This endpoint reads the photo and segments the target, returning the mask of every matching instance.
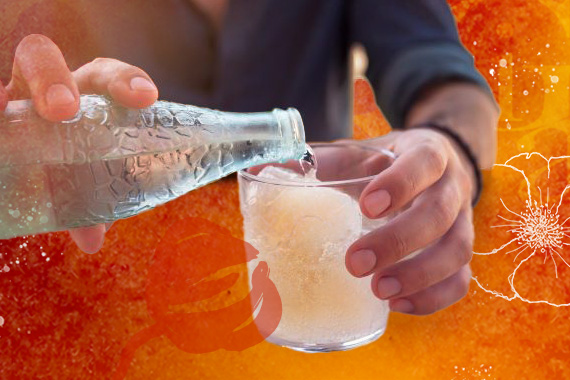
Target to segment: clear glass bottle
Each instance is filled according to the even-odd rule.
[[[122,107],[108,98],[97,95],[83,95],[80,110],[73,119],[58,123],[46,121],[36,114],[30,101],[11,101],[0,120],[0,239],[98,224],[132,216],[148,210],[241,169],[260,164],[301,158],[305,151],[305,139],[302,121],[297,109],[277,110],[265,113],[232,113],[161,101],[141,110]]]

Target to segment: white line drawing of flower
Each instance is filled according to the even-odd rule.
[[[476,255],[488,256],[501,253],[506,255],[514,254],[514,263],[520,257],[522,258],[510,275],[507,280],[513,295],[509,296],[494,290],[487,289],[474,275],[472,278],[482,290],[495,296],[510,301],[517,299],[532,304],[546,304],[557,307],[570,306],[570,303],[557,303],[546,300],[531,300],[519,294],[514,282],[518,270],[533,257],[540,255],[544,256],[543,265],[550,261],[554,264],[555,275],[558,280],[558,265],[565,265],[570,268],[569,260],[564,258],[563,250],[566,246],[570,246],[570,216],[565,218],[560,215],[561,207],[565,196],[570,196],[570,184],[566,184],[564,188],[553,202],[551,198],[550,185],[543,189],[537,185],[532,185],[525,171],[515,166],[513,161],[519,158],[524,158],[528,160],[534,156],[544,160],[548,178],[550,181],[551,169],[551,162],[558,160],[569,160],[570,156],[560,156],[548,158],[537,152],[519,154],[512,157],[503,164],[497,164],[493,167],[501,167],[510,169],[522,175],[526,183],[526,196],[524,211],[516,212],[500,198],[500,202],[503,208],[497,216],[502,222],[490,227],[504,229],[510,234],[511,240],[488,252],[472,252]],[[538,194],[531,195],[537,190]]]

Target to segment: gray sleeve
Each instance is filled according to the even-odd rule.
[[[388,121],[395,128],[402,128],[407,112],[422,89],[435,84],[450,81],[464,81],[478,85],[494,99],[491,89],[484,78],[475,68],[473,56],[464,48],[459,39],[455,21],[445,0],[385,0],[349,0],[351,15],[351,42],[359,42],[363,44],[369,56],[369,64],[367,75],[374,89],[377,102]]]

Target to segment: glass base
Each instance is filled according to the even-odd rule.
[[[318,353],[350,350],[370,343],[376,340],[385,333],[385,328],[383,328],[371,334],[351,341],[340,343],[335,343],[317,344],[293,342],[277,338],[270,337],[266,339],[268,342],[297,351],[308,353]]]

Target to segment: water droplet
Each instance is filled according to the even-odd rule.
[[[306,151],[303,156],[299,161],[302,170],[305,176],[308,177],[316,178],[316,172],[318,165],[316,157],[314,152],[310,146],[306,144]]]
[[[48,222],[48,217],[44,215],[42,215],[39,220],[40,224],[44,224]]]
[[[499,65],[504,68],[508,67],[507,66],[507,61],[506,59],[502,59],[499,61]]]

